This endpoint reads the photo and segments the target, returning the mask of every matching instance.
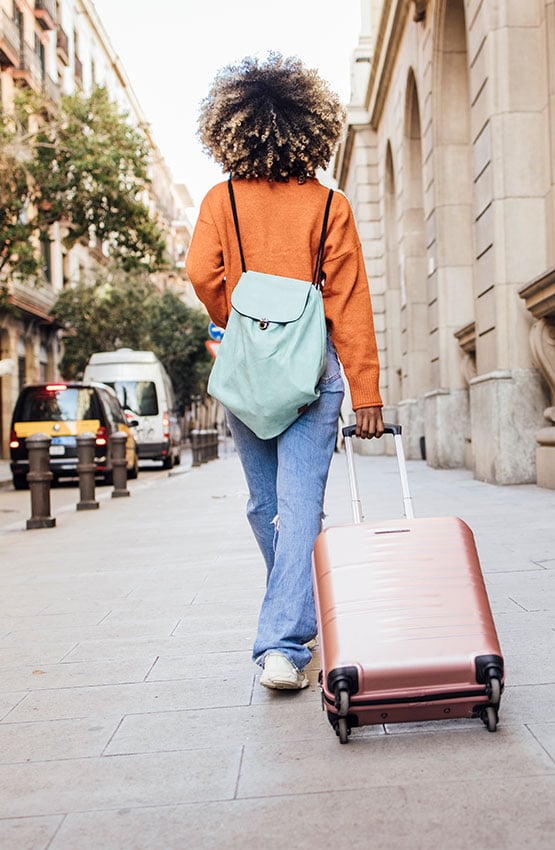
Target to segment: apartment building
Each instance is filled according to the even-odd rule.
[[[478,479],[501,484],[534,482],[555,489],[555,2],[551,0],[362,0],[362,29],[354,58],[348,128],[335,168],[336,180],[351,200],[360,228],[372,290],[383,372],[382,381],[387,416],[403,425],[408,457],[425,459],[434,467],[469,467]]]
[[[176,185],[151,133],[133,90],[92,2],[88,0],[0,0],[0,86],[1,108],[9,111],[17,87],[24,87],[43,96],[52,104],[58,103],[62,93],[81,91],[88,94],[96,84],[105,85],[111,97],[129,116],[130,122],[144,132],[149,149],[151,187],[145,201],[165,233],[171,270],[156,275],[156,282],[161,288],[170,287],[187,298],[190,287],[184,275],[184,258],[192,229],[185,210],[192,205],[186,186]],[[20,387],[27,382],[57,378],[60,353],[59,329],[55,327],[50,312],[59,291],[69,283],[87,279],[102,257],[97,247],[81,243],[69,250],[63,246],[59,224],[54,224],[39,247],[42,255],[42,275],[39,281],[9,282],[9,310],[0,310],[0,453],[6,458],[11,412]]]

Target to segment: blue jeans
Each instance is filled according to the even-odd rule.
[[[325,488],[337,436],[337,425],[344,392],[344,386],[336,352],[328,336],[327,367],[319,385],[320,397],[284,432],[276,438],[262,440],[227,410],[228,422],[245,474],[249,491],[247,515],[267,568],[267,586],[259,617],[258,628],[253,650],[253,660],[262,666],[266,653],[273,650],[283,653],[300,671],[311,660],[311,652],[303,645],[314,637],[317,631],[312,582],[312,549],[316,538],[321,529]]]

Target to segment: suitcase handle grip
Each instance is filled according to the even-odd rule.
[[[384,433],[386,434],[397,435],[402,433],[402,428],[400,425],[396,425],[388,423],[384,423]],[[356,425],[350,425],[342,428],[342,433],[344,437],[351,437],[355,436],[356,429]]]
[[[408,519],[412,519],[414,514],[407,475],[405,459],[401,435],[402,430],[401,426],[388,423],[384,425],[384,433],[394,435],[395,445],[402,492],[405,516]],[[363,517],[354,462],[354,456],[351,437],[355,436],[356,425],[350,425],[342,428],[342,433],[345,439],[345,443],[354,522],[358,523],[362,522]]]

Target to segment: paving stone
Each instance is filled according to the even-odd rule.
[[[147,675],[147,681],[156,681],[233,676],[237,674],[255,673],[250,651],[224,652],[192,653],[188,655],[173,657],[159,656]]]
[[[252,688],[252,673],[229,679],[192,679],[173,682],[146,682],[138,684],[127,684],[74,688],[63,688],[29,693],[8,715],[10,723],[35,720],[92,717],[100,717],[104,715],[136,713],[216,706],[249,705]]]
[[[19,616],[3,616],[0,622],[0,628],[8,633],[17,633],[22,631],[35,630],[63,629],[75,626],[96,626],[108,615],[109,610],[105,608],[102,612],[88,612],[53,614],[42,614]]]
[[[524,611],[517,616],[499,615],[495,618],[500,642],[505,661],[506,683],[513,685],[527,685],[547,683],[555,680],[555,617],[555,613],[547,613],[542,617]]]
[[[75,640],[50,642],[43,641],[41,636],[41,640],[33,639],[31,643],[23,646],[17,644],[10,640],[8,644],[0,640],[0,669],[13,669],[19,667],[31,666],[36,667],[60,662],[76,645]]]
[[[27,723],[0,723],[0,764],[52,761],[99,756],[101,755],[121,721],[121,717],[109,718],[105,716],[101,719],[41,721]]]
[[[0,692],[0,723],[25,697],[27,692]]]
[[[64,819],[58,815],[51,817],[28,817],[0,819],[0,847],[6,850],[45,850]]]
[[[98,850],[99,846],[121,850],[182,850],[188,846],[197,850],[283,850],[287,848],[294,850],[342,850],[348,846],[352,850],[366,850],[370,847],[400,850],[416,850],[415,835],[411,823],[400,815],[406,808],[406,795],[401,788],[376,788],[370,796],[366,792],[296,795],[204,804],[71,814],[64,822],[49,850]]]
[[[555,718],[552,722],[546,723],[536,723],[528,724],[528,727],[531,733],[550,756],[555,763]]]
[[[239,768],[241,747],[195,750],[147,755],[58,760],[54,769],[51,761],[21,765],[0,765],[0,793],[5,817],[20,817],[33,811],[34,815],[54,814],[110,808],[170,805],[190,801],[204,801],[230,799],[234,796]]]
[[[245,743],[262,743],[281,740],[307,742],[307,746],[318,747],[321,740],[333,733],[325,715],[310,701],[301,702],[283,698],[278,709],[272,702],[240,707],[129,715],[125,717],[106,750],[106,754],[138,753],[203,748],[209,742],[213,747]],[[368,735],[385,734],[382,726],[376,726],[364,731]]]
[[[74,663],[68,662],[52,665],[43,665],[28,667],[19,666],[15,669],[0,670],[0,689],[21,690],[34,690],[81,687],[88,686],[143,682],[155,661],[155,656],[144,661],[126,662],[94,662]]]
[[[168,637],[172,634],[179,622],[179,618],[156,618],[152,619],[134,620],[129,619],[121,622],[108,622],[104,621],[94,626],[69,626],[49,627],[45,626],[40,629],[27,628],[20,630],[13,630],[6,636],[2,642],[4,646],[15,645],[35,645],[38,641],[43,639],[50,642],[64,638],[71,639],[74,643],[97,638],[121,638],[127,635],[131,637],[138,635]]]
[[[555,719],[555,682],[545,684],[525,685],[506,685],[502,698],[501,709],[501,718],[502,724],[530,724],[540,722],[551,721]]]
[[[225,637],[218,635],[216,641],[214,635],[194,634],[177,637],[146,639],[139,636],[122,639],[115,638],[110,640],[90,640],[75,644],[64,660],[71,661],[120,660],[149,657],[152,653],[169,657],[178,657],[192,653],[203,653],[209,648],[219,651],[231,652],[236,651],[250,651],[253,640],[252,629],[242,631],[226,632]]]
[[[535,739],[514,729],[501,728],[496,734],[489,734],[482,725],[471,730],[426,732],[416,735],[390,735],[359,739],[354,732],[348,745],[342,746],[330,732],[329,740],[320,742],[317,748],[301,748],[295,743],[284,740],[264,745],[245,744],[237,797],[270,796],[288,793],[289,788],[309,787],[313,791],[333,791],[340,787],[344,790],[397,785],[401,776],[404,786],[415,785],[428,780],[432,764],[436,781],[449,782],[455,776],[458,781],[471,780],[493,783],[506,775],[508,763],[513,777],[534,775],[539,777],[555,772],[555,765]],[[337,769],[338,759],[342,765],[340,775]]]
[[[535,775],[515,776],[512,762],[507,763],[511,765],[504,775],[485,776],[472,782],[458,782],[454,776],[443,782],[412,784],[406,787],[407,800],[406,815],[412,822],[418,850],[427,850],[431,847],[444,847],[453,850],[511,850],[547,850],[552,847],[555,830],[555,819],[553,803],[555,792],[555,775],[540,777]]]

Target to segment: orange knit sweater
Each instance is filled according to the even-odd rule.
[[[379,365],[368,282],[359,238],[349,202],[343,194],[335,191],[331,204],[323,267],[326,277],[323,293],[326,322],[350,387],[353,409],[382,405],[379,389]],[[301,185],[295,179],[285,183],[256,180],[233,180],[242,245],[247,269],[305,280],[312,280],[328,190],[314,178]],[[203,199],[187,257],[186,268],[193,287],[215,324],[225,328],[231,308],[230,295],[242,272],[240,257],[226,181],[213,187]]]

